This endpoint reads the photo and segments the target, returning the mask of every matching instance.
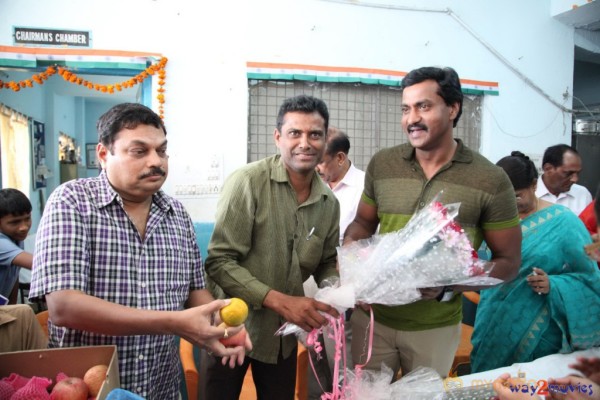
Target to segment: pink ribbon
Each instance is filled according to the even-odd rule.
[[[372,353],[372,347],[374,331],[374,314],[371,306],[369,305],[370,320],[369,329],[368,341],[367,352],[367,358],[363,364],[355,365],[354,371],[355,373],[355,380],[358,381],[361,379],[363,370],[370,360]]]
[[[309,359],[312,371],[321,389],[324,393],[321,396],[321,400],[342,400],[344,395],[348,388],[348,380],[346,374],[347,368],[345,332],[344,325],[344,318],[342,314],[337,318],[326,316],[329,322],[329,326],[331,327],[329,337],[334,340],[335,344],[334,367],[332,379],[333,385],[331,393],[325,392],[317,374],[311,356]],[[366,361],[362,364],[356,365],[354,369],[356,381],[361,379],[363,369],[370,360],[372,352],[374,317],[371,307],[369,305],[370,320]],[[323,349],[318,339],[319,334],[323,332],[323,328],[311,330],[307,337],[307,345],[312,346],[317,355],[318,360]],[[343,382],[341,386],[339,385],[340,369],[340,360],[343,360]]]

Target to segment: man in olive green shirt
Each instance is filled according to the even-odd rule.
[[[247,368],[250,364],[258,398],[273,399],[294,399],[296,368],[297,340],[295,335],[273,336],[284,322],[292,322],[307,331],[323,326],[328,321],[321,313],[337,316],[337,311],[328,305],[304,296],[302,284],[311,274],[319,284],[325,278],[336,275],[336,247],[339,242],[339,204],[332,192],[323,184],[315,169],[324,152],[329,115],[324,101],[307,96],[299,96],[284,101],[279,111],[274,138],[280,154],[248,165],[235,172],[226,180],[218,206],[215,227],[208,249],[206,271],[213,282],[229,297],[240,297],[249,304],[250,312],[245,324],[252,340],[253,348],[243,365],[230,370],[215,359],[207,359],[205,399],[238,399]]]
[[[514,191],[506,174],[482,156],[464,146],[462,142],[453,138],[453,130],[461,114],[463,97],[458,76],[453,69],[426,67],[409,72],[402,82],[402,126],[410,143],[382,150],[373,157],[366,171],[365,186],[355,219],[346,230],[344,244],[371,236],[379,225],[381,234],[401,229],[415,212],[427,206],[436,194],[443,190],[441,201],[446,204],[461,202],[457,220],[465,230],[475,249],[485,240],[492,252],[492,260],[495,265],[491,275],[509,281],[516,276],[521,258],[521,235]],[[448,374],[460,339],[461,296],[453,294],[462,288],[437,287],[421,289],[422,300],[410,304],[391,307],[372,305],[375,318],[372,355],[367,368],[379,370],[382,362],[392,369],[395,377],[400,368],[404,375],[419,366],[434,368],[443,378]],[[352,348],[353,362],[358,364],[367,361],[363,346],[370,317],[362,311],[355,311],[352,316],[353,338]]]

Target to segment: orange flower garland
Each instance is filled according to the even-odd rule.
[[[96,90],[105,93],[112,94],[116,91],[120,92],[124,89],[132,88],[137,84],[142,82],[148,77],[158,73],[158,91],[157,99],[159,103],[159,116],[164,119],[165,88],[164,90],[166,75],[165,67],[168,59],[164,57],[158,62],[151,65],[139,74],[125,81],[111,85],[101,85],[81,78],[66,68],[61,66],[48,66],[45,72],[34,74],[31,78],[17,82],[13,81],[7,82],[0,80],[0,89],[11,89],[16,92],[20,91],[21,89],[33,87],[33,83],[36,83],[41,86],[49,77],[58,73],[67,82],[84,86],[91,90]]]

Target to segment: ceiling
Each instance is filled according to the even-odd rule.
[[[555,18],[567,25],[572,26],[579,29],[583,29],[592,31],[596,31],[600,30],[600,1],[592,1],[587,4],[562,13],[555,16]]]
[[[565,24],[575,28],[575,60],[600,64],[600,1],[591,1],[586,4],[555,16],[556,19]]]

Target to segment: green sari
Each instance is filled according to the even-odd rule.
[[[590,235],[576,215],[564,206],[553,205],[529,216],[521,221],[522,235],[522,264],[517,276],[514,280],[490,289],[483,290],[477,312],[472,342],[471,364],[472,372],[484,371],[510,365],[519,362],[527,362],[546,355],[556,353],[567,353],[600,345],[600,272],[596,264],[584,254],[583,246],[591,242]],[[542,269],[549,275],[550,293],[539,295],[527,284],[526,277],[533,272],[533,266]]]

